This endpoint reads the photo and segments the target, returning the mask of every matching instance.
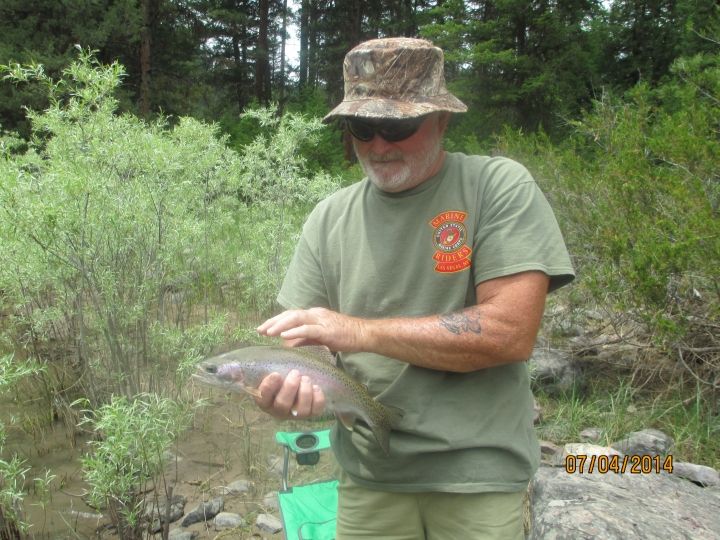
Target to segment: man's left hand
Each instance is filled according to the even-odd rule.
[[[287,310],[268,320],[258,327],[257,331],[263,335],[274,337],[280,336],[285,342],[286,346],[324,345],[332,351],[356,352],[361,350],[365,334],[364,322],[362,319],[345,315],[323,308],[312,308],[305,310]]]

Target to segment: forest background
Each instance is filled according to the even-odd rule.
[[[148,421],[132,429],[147,436],[154,424],[175,426],[159,434],[96,449],[86,460],[87,477],[98,498],[116,501],[119,526],[132,533],[138,461],[149,467],[142,474],[153,479],[162,469],[162,452],[139,452],[137,444],[167,445],[187,422],[187,377],[197,359],[220,347],[256,339],[251,328],[275,309],[274,297],[305,215],[321,197],[362,177],[342,125],[321,126],[319,119],[342,98],[342,59],[349,48],[368,38],[395,35],[426,37],[445,50],[447,84],[470,108],[454,118],[445,141],[448,150],[512,156],[530,169],[555,209],[578,272],[577,283],[551,298],[543,332],[550,344],[590,357],[612,345],[623,351],[615,365],[602,364],[600,376],[562,396],[538,396],[545,407],[544,434],[560,443],[588,424],[604,425],[608,440],[635,427],[653,426],[672,432],[681,458],[720,467],[720,224],[720,9],[714,0],[609,1],[305,0],[298,2],[222,0],[4,0],[0,6],[0,302],[0,392],[13,402],[33,402],[33,411],[9,419],[0,433],[0,516],[23,525],[18,508],[27,489],[23,456],[2,454],[5,429],[37,434],[61,421],[75,434],[79,423],[105,441],[128,430],[128,423],[139,414]],[[125,462],[127,483],[112,482],[105,451]],[[289,39],[298,44],[298,56],[290,55]]]

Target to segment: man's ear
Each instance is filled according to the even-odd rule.
[[[441,112],[438,120],[438,124],[442,135],[444,135],[449,123],[451,117],[451,113],[446,111]]]

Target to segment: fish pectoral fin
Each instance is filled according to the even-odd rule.
[[[357,420],[356,415],[346,412],[336,412],[336,416],[342,425],[348,430],[353,431],[355,421]]]
[[[247,393],[255,397],[260,398],[262,397],[261,391],[257,388],[252,387],[240,384],[239,383],[240,388]]]

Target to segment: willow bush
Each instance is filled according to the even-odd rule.
[[[131,397],[150,390],[165,395],[178,362],[189,362],[223,340],[224,334],[253,314],[270,312],[274,291],[287,263],[301,221],[312,203],[336,186],[328,175],[309,173],[296,149],[322,129],[319,123],[294,114],[277,118],[272,109],[247,112],[263,121],[267,129],[242,151],[230,150],[217,127],[188,118],[145,121],[128,114],[118,115],[114,95],[125,72],[120,64],[100,65],[91,52],[82,51],[57,82],[46,76],[41,66],[2,66],[5,76],[20,84],[39,84],[47,89],[51,105],[46,111],[29,113],[34,135],[26,152],[5,152],[0,162],[0,288],[12,324],[4,329],[16,347],[55,367],[52,393],[72,391],[66,402],[82,396],[95,405],[103,404],[112,393]],[[185,351],[167,352],[167,338],[186,343]]]
[[[115,397],[96,411],[90,411],[86,421],[98,437],[90,442],[91,450],[82,460],[85,478],[90,487],[88,495],[92,505],[106,509],[120,538],[128,540],[145,537],[149,525],[145,516],[151,502],[145,496],[146,492],[162,493],[169,499],[172,495],[164,473],[170,459],[167,449],[190,424],[192,411],[189,407],[172,400],[152,395],[141,395],[132,400],[122,397]]]

